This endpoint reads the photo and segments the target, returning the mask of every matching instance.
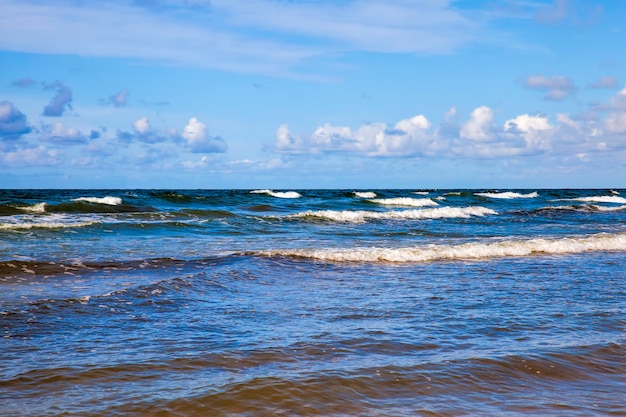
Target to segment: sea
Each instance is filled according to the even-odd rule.
[[[626,416],[626,189],[543,189],[201,190],[6,190],[0,190],[0,416]]]

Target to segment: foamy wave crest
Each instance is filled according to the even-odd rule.
[[[122,199],[118,197],[107,196],[105,197],[81,197],[72,200],[75,201],[79,201],[93,203],[98,204],[102,204],[116,206],[122,204]]]
[[[453,218],[468,218],[472,216],[482,216],[490,214],[497,214],[497,212],[487,208],[478,206],[474,207],[448,207],[414,210],[392,211],[381,212],[369,211],[336,211],[332,210],[310,211],[288,215],[287,218],[314,218],[339,222],[349,222],[360,223],[369,220],[409,220],[430,219]]]
[[[46,210],[46,203],[44,202],[40,202],[42,203],[38,203],[28,206],[27,206],[18,207],[19,209],[27,212],[36,213],[44,213]]]
[[[590,197],[582,197],[571,199],[566,199],[569,201],[594,202],[599,203],[611,203],[626,204],[626,198],[615,196],[592,196]]]
[[[377,194],[374,192],[360,192],[354,191],[353,193],[355,197],[361,198],[372,199],[377,197]]]
[[[398,197],[400,198],[377,199],[368,200],[378,204],[384,205],[401,206],[422,207],[433,206],[437,206],[438,204],[432,200],[428,198],[423,198],[419,199],[407,197]]]
[[[534,192],[526,194],[524,194],[513,192],[503,192],[499,193],[475,193],[476,196],[479,196],[491,198],[507,199],[526,198],[534,198],[538,197],[538,193]]]
[[[609,192],[614,195],[620,195],[620,194],[619,192],[614,190],[610,190]]]
[[[278,198],[284,198],[288,199],[295,198],[300,198],[301,194],[298,193],[293,191],[281,192],[275,192],[271,190],[267,189],[263,189],[265,190],[254,190],[250,191],[250,193],[255,194],[265,194]]]
[[[552,255],[565,254],[572,254],[599,251],[626,251],[626,234],[602,234],[579,238],[515,240],[492,243],[470,243],[458,245],[448,245],[402,248],[370,248],[348,249],[318,249],[274,250],[255,252],[254,255],[294,257],[339,262],[426,262],[446,260],[476,260],[506,257],[515,257],[548,254]]]
[[[94,220],[72,220],[64,218],[53,216],[47,219],[17,219],[11,222],[4,222],[0,223],[0,230],[19,230],[42,229],[51,229],[74,228],[86,227],[91,225],[101,223],[100,221]]]
[[[609,207],[603,206],[593,205],[594,208],[599,211],[619,211],[626,210],[626,205]]]
[[[427,195],[430,193],[427,191],[417,191],[415,192],[414,193],[414,194],[421,195]]]

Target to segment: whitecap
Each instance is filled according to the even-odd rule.
[[[374,192],[359,192],[355,191],[352,193],[356,196],[355,197],[361,198],[372,199],[377,197],[377,194]]]
[[[36,213],[45,213],[46,209],[46,204],[45,202],[41,202],[32,205],[26,206],[21,206],[17,208],[19,209],[27,212]]]
[[[570,199],[565,199],[568,201],[593,202],[600,203],[611,203],[626,204],[626,198],[615,196],[591,196],[589,197],[582,197]]]
[[[620,193],[618,191],[614,190],[609,190],[610,193],[614,195],[620,195]]]
[[[422,195],[427,195],[430,193],[427,191],[416,191],[414,192],[413,193],[413,194]]]
[[[267,189],[262,189],[264,190],[254,190],[250,191],[250,193],[255,194],[265,194],[278,198],[283,198],[287,199],[300,198],[301,194],[298,193],[293,191],[281,192],[275,192],[271,190]]]
[[[261,251],[252,253],[261,256],[281,256],[306,258],[325,261],[344,262],[428,262],[446,260],[485,260],[504,257],[519,257],[523,256],[571,254],[600,251],[626,251],[626,234],[601,234],[584,237],[576,237],[556,239],[544,239],[512,240],[489,243],[469,243],[457,245],[435,245],[419,247],[389,248],[319,249],[294,249]]]
[[[80,197],[72,200],[75,201],[79,201],[99,204],[112,205],[114,206],[122,204],[122,199],[118,197],[107,196],[105,197]]]
[[[392,211],[379,212],[375,211],[339,211],[331,210],[309,211],[288,215],[287,218],[314,218],[331,221],[361,223],[370,220],[413,220],[430,219],[453,218],[468,218],[472,216],[480,216],[498,214],[494,210],[478,206],[472,207],[446,207],[414,210]]]
[[[372,202],[383,205],[400,206],[421,207],[434,206],[439,205],[434,201],[428,198],[423,198],[419,199],[407,197],[397,197],[399,198],[376,199],[368,200]]]
[[[491,198],[505,199],[528,198],[534,198],[538,197],[538,193],[534,192],[526,194],[523,194],[515,192],[506,192],[490,193],[487,192],[483,193],[475,193],[476,196],[479,196]]]

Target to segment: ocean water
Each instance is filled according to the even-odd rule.
[[[626,190],[532,190],[0,190],[0,416],[626,416]]]

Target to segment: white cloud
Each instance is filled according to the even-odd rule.
[[[476,11],[468,12],[456,8],[452,0],[418,0],[389,2],[381,0],[355,0],[336,2],[290,2],[274,0],[213,0],[204,7],[198,7],[198,1],[178,2],[178,7],[163,10],[161,2],[79,2],[68,0],[45,2],[34,0],[0,0],[0,49],[17,52],[145,59],[194,66],[279,75],[294,75],[295,68],[310,58],[325,56],[335,60],[343,52],[363,51],[389,53],[448,53],[467,44],[491,40],[482,33],[487,20]],[[127,100],[123,91],[109,98],[114,105],[123,105]]]
[[[610,111],[605,121],[605,127],[610,132],[620,134],[626,133],[626,87],[612,97],[609,103],[608,108]]]
[[[44,146],[40,145],[39,146],[26,148],[4,153],[0,153],[0,160],[6,165],[18,167],[43,166],[49,166],[61,164],[61,161],[56,150],[47,150]]]
[[[150,132],[151,130],[150,124],[147,117],[142,117],[134,122],[133,125],[134,129],[140,134],[144,134],[144,135]]]
[[[213,137],[208,134],[207,126],[196,118],[192,117],[182,132],[181,137],[186,141],[189,148],[193,153],[219,153],[226,152],[227,148],[226,142],[221,137],[217,136]]]
[[[525,88],[545,91],[546,93],[543,100],[559,101],[564,99],[576,92],[576,86],[572,80],[563,76],[559,76],[547,77],[539,75],[540,76],[531,76],[526,79],[523,84]]]
[[[618,82],[617,78],[613,77],[601,77],[596,81],[588,85],[592,88],[600,89],[601,88],[605,88],[609,89],[618,87]]]
[[[58,144],[70,145],[87,143],[89,139],[88,137],[76,128],[66,126],[61,122],[57,122],[52,125],[44,125],[43,130],[42,137],[44,140]]]
[[[493,110],[486,106],[481,106],[472,111],[470,119],[463,125],[460,132],[460,136],[462,139],[466,139],[483,142],[492,140],[494,136],[494,127],[493,123],[494,119],[494,114]]]
[[[127,105],[128,100],[128,96],[129,94],[127,90],[122,90],[119,92],[109,97],[109,101],[113,106],[118,107],[123,107]]]
[[[0,101],[0,139],[11,140],[19,139],[23,135],[30,132],[31,128],[28,124],[26,116],[22,113],[9,101]]]

